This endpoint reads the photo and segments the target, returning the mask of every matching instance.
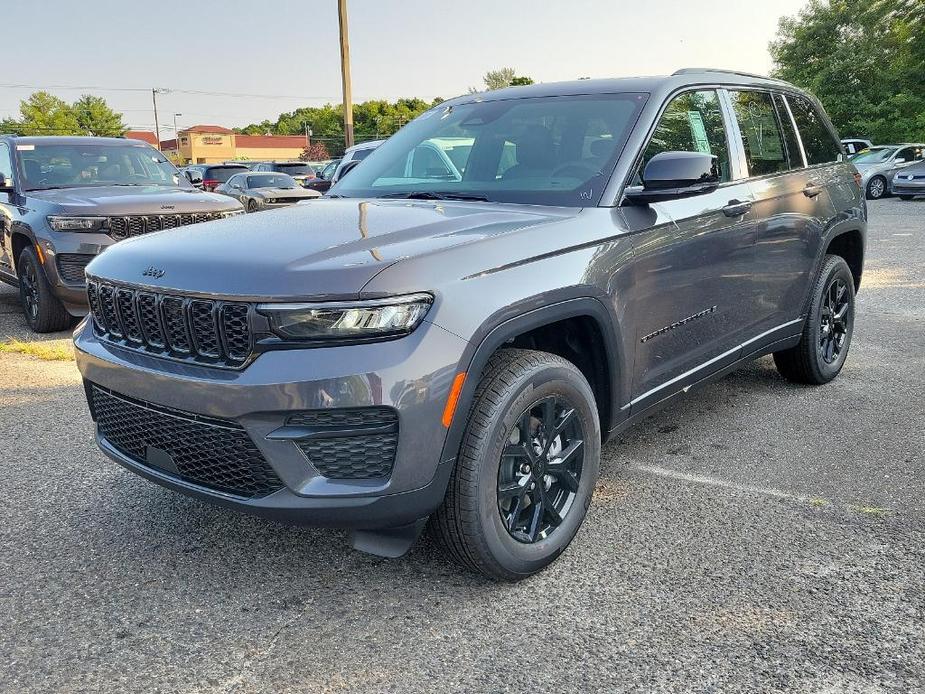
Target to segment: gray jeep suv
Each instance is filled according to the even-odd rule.
[[[26,137],[0,136],[0,279],[19,287],[24,313],[29,326],[38,333],[66,329],[74,316],[84,316],[88,310],[84,270],[89,261],[118,240],[157,230],[243,213],[242,205],[224,196],[208,194],[195,190],[163,155],[145,143],[129,139],[85,137]]]
[[[323,199],[282,210],[129,240],[93,261],[88,268],[91,315],[75,333],[77,356],[101,449],[115,461],[161,485],[232,508],[301,523],[351,528],[354,547],[387,556],[405,553],[427,522],[455,560],[500,580],[523,578],[553,561],[574,538],[592,500],[603,442],[672,399],[761,355],[772,354],[783,377],[819,385],[837,376],[848,354],[865,247],[866,207],[856,172],[844,159],[837,135],[815,99],[783,82],[703,69],[665,77],[544,84],[458,97],[428,111],[387,140]],[[436,142],[453,157],[434,156]]]

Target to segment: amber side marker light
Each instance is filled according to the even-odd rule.
[[[466,378],[466,372],[460,372],[455,377],[453,381],[443,414],[442,422],[445,428],[449,428],[453,418],[458,402],[460,394]]]
[[[36,251],[39,260],[42,265],[46,264],[45,263],[45,256],[40,246],[37,242],[34,247]]]
[[[862,186],[862,176],[859,172],[855,172],[853,175],[856,184],[860,189]]]

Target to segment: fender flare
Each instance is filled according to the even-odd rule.
[[[812,280],[809,284],[806,296],[802,305],[802,315],[808,315],[812,298],[812,288],[819,276],[828,250],[835,239],[850,233],[860,233],[861,239],[861,252],[860,269],[862,275],[866,251],[866,231],[863,219],[855,217],[839,221],[828,230],[819,246],[820,250],[814,262]]]
[[[598,299],[590,297],[579,297],[539,307],[503,321],[491,327],[484,326],[477,332],[486,335],[479,343],[471,342],[459,363],[459,371],[465,371],[467,376],[456,404],[455,415],[447,433],[440,459],[441,464],[455,460],[468,422],[468,414],[473,404],[479,377],[490,358],[502,345],[518,335],[554,322],[577,317],[588,317],[595,321],[602,337],[610,381],[610,422],[601,422],[601,428],[605,437],[614,426],[620,409],[619,405],[623,350],[615,324],[609,311]]]

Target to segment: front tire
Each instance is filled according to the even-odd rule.
[[[17,268],[20,296],[25,318],[30,328],[37,333],[44,333],[60,331],[69,327],[73,320],[62,304],[53,294],[33,246],[27,246],[20,254]]]
[[[795,347],[774,353],[774,360],[778,370],[786,379],[799,383],[817,385],[828,383],[838,375],[846,360],[853,331],[855,298],[853,277],[845,260],[839,256],[827,255],[813,289],[811,309],[804,325],[801,341]]]
[[[575,365],[555,355],[536,351],[505,349],[493,356],[479,382],[460,451],[443,504],[432,519],[432,529],[452,557],[463,566],[492,578],[511,581],[529,577],[555,560],[575,537],[589,507],[599,472],[601,436],[597,411],[591,387]]]
[[[247,206],[246,208],[248,213],[254,213],[258,211],[258,207],[256,201],[252,199],[248,199]]]
[[[875,176],[867,183],[867,198],[873,200],[880,199],[886,196],[887,192],[887,183],[885,178],[881,176]]]

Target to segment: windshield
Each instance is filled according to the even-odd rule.
[[[88,138],[86,144],[16,144],[21,162],[25,190],[112,185],[163,186],[176,186],[179,182],[178,171],[163,155],[147,145],[120,144],[116,145],[101,144]]]
[[[263,174],[259,175],[253,175],[247,176],[247,189],[270,188],[294,189],[299,187],[297,183],[292,177],[287,174]]]
[[[866,150],[850,158],[850,161],[854,163],[874,163],[886,161],[895,153],[898,148],[890,147],[877,148]]]
[[[420,116],[372,152],[367,160],[332,188],[332,197],[392,197],[469,198],[548,205],[585,206],[597,204],[615,163],[647,95],[632,93],[512,99],[436,107]]]
[[[273,166],[276,169],[290,175],[314,175],[315,173],[314,169],[309,164],[301,163],[278,163]]]

